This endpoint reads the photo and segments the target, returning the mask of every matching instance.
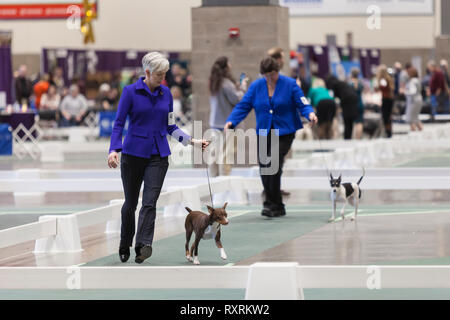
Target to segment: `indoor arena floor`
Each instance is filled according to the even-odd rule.
[[[240,206],[230,205],[226,208],[230,217],[230,225],[223,227],[222,241],[229,260],[221,260],[213,241],[200,241],[199,259],[202,266],[217,266],[250,265],[255,262],[272,261],[294,261],[302,265],[450,265],[450,191],[419,190],[415,191],[393,190],[368,190],[364,192],[357,220],[350,220],[330,222],[331,204],[328,197],[329,192],[292,190],[291,196],[285,199],[288,214],[284,217],[269,219],[260,215],[261,205]],[[34,241],[0,250],[0,267],[29,266],[107,266],[112,268],[120,266],[135,266],[133,250],[128,263],[120,263],[117,253],[119,234],[104,234],[105,223],[81,229],[82,253],[33,254]],[[245,289],[166,289],[150,290],[136,289],[132,290],[0,290],[0,299],[130,299],[235,300],[244,299]],[[67,194],[47,194],[44,205],[37,207],[15,205],[12,195],[0,194],[0,230],[36,221],[43,214],[68,214],[105,205],[112,199],[124,197],[119,193],[71,193]],[[184,217],[164,217],[160,208],[157,216],[153,255],[141,266],[188,266],[193,265],[184,258]],[[304,289],[306,300],[329,299],[450,299],[450,289]],[[450,152],[446,150],[442,152],[418,154],[403,158],[398,158],[382,167],[450,167]],[[72,161],[60,169],[88,169],[87,162]],[[2,170],[16,170],[22,167],[3,160],[0,164]],[[90,169],[101,168],[100,159],[96,159]],[[346,213],[348,217],[352,215],[352,207],[347,206]],[[209,199],[201,199],[207,204]]]

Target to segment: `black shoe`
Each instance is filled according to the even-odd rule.
[[[146,245],[140,248],[140,255],[135,257],[135,262],[140,264],[142,263],[148,258],[152,255],[152,246],[150,245]]]
[[[274,215],[273,211],[268,208],[263,208],[263,211],[262,209],[261,215],[268,217],[274,217]]]
[[[285,208],[280,209],[274,210],[274,217],[278,217],[285,216],[286,214]]]
[[[136,257],[140,255],[140,250],[141,252],[142,245],[135,245],[135,249]]]
[[[119,250],[119,256],[122,263],[127,262],[130,256],[130,251],[129,247],[120,247]]]

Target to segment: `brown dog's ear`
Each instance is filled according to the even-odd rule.
[[[184,208],[190,213],[192,210],[190,208],[186,207]]]
[[[228,203],[229,202],[225,202],[224,206],[223,204],[223,209],[225,209]]]
[[[207,205],[208,212],[211,214],[213,213],[214,209],[215,208],[210,207],[212,206]]]

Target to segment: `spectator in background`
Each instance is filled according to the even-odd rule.
[[[114,87],[114,88],[109,85],[110,84],[104,83],[99,87],[99,93],[96,100],[97,108],[98,108],[102,111],[107,111],[116,110],[119,100],[119,92],[118,88]]]
[[[69,126],[80,125],[85,114],[87,110],[87,103],[86,99],[83,95],[79,93],[79,89],[77,85],[73,84],[69,89],[69,93],[63,100],[60,107],[61,115],[61,126],[65,127]]]
[[[98,109],[102,110],[106,109],[103,106],[103,102],[106,98],[107,99],[108,92],[111,90],[111,86],[107,83],[102,83],[99,87],[98,95],[97,96],[96,101],[96,105]]]
[[[170,90],[173,98],[173,110],[176,121],[179,121],[183,120],[184,116],[184,100],[181,88],[177,86],[173,86]]]
[[[30,98],[32,94],[32,84],[30,79],[28,78],[27,73],[27,66],[23,65],[22,64],[19,68],[16,79],[15,80],[15,85],[16,101],[21,105],[25,104],[28,106],[30,103]]]
[[[336,104],[333,97],[330,94],[328,90],[325,86],[325,82],[321,79],[317,78],[314,83],[314,87],[309,90],[308,97],[311,101],[311,105],[316,108],[316,113],[318,120],[318,133],[319,139],[332,139],[332,128],[333,120],[336,114]]]
[[[179,63],[174,63],[171,67],[170,71],[166,80],[169,88],[176,86],[180,87],[183,93],[183,97],[187,97],[190,93],[190,83],[188,82],[187,75],[187,70],[182,67]]]
[[[59,121],[59,107],[61,99],[59,94],[55,85],[51,84],[48,89],[47,93],[44,93],[41,98],[40,102],[39,115],[41,120],[54,120]]]
[[[117,110],[118,104],[120,98],[119,89],[114,87],[112,87],[107,94],[104,105],[106,107],[108,107],[108,110]]]
[[[225,127],[226,121],[235,106],[242,98],[247,87],[247,80],[244,80],[239,88],[231,74],[231,66],[228,61],[228,58],[223,56],[217,59],[212,66],[209,80],[210,102],[210,128],[215,130],[222,135]],[[209,168],[211,176],[215,177],[219,175],[223,176],[231,174],[232,165],[226,163],[226,159],[234,158],[234,140],[232,135],[228,135],[228,139],[224,142],[224,150],[217,150],[215,162],[210,164]]]
[[[396,92],[394,92],[396,96],[401,96],[404,100],[405,96],[405,91],[407,83],[409,79],[409,69],[412,67],[411,63],[407,62],[405,65],[404,69],[400,70],[400,72],[398,78],[398,91]]]
[[[33,89],[35,97],[35,104],[37,109],[40,109],[41,98],[43,94],[45,94],[48,90],[50,85],[49,81],[49,77],[50,78],[48,74],[43,74],[40,78],[40,80],[34,85]]]
[[[394,80],[389,74],[385,65],[379,65],[377,72],[377,86],[376,90],[381,91],[382,95],[382,105],[381,107],[383,123],[385,128],[386,136],[391,139],[392,135],[392,115],[394,99],[394,95],[395,85]]]
[[[306,96],[309,94],[309,91],[311,87],[311,82],[307,79],[306,74],[306,68],[304,64],[300,64],[299,66],[298,73],[298,78],[297,84],[299,85]]]
[[[448,61],[444,59],[443,58],[440,62],[440,65],[442,70],[444,74],[445,79],[447,84],[447,88],[450,88],[450,77],[448,65]]]
[[[65,84],[63,76],[63,72],[62,68],[58,67],[56,67],[50,75],[50,84],[52,84],[56,87],[59,94],[62,94],[63,89],[65,88]]]
[[[423,105],[423,102],[421,92],[421,84],[418,78],[418,70],[412,67],[408,69],[409,76],[409,80],[406,86],[405,93],[407,99],[406,112],[406,122],[410,124],[411,130],[414,131],[417,129],[421,131],[423,129],[423,125],[419,119],[419,115]]]
[[[364,106],[362,98],[362,94],[364,89],[364,86],[362,82],[359,77],[360,75],[360,70],[357,68],[353,68],[351,71],[351,75],[350,84],[355,91],[358,97],[358,115],[354,123],[354,139],[362,139],[363,132],[364,114]]]
[[[402,64],[399,62],[395,62],[394,65],[394,87],[395,85],[394,92],[395,96],[398,97],[400,93],[400,76],[403,70],[402,69]]]
[[[438,112],[438,109],[443,109],[444,113],[448,113],[449,101],[448,90],[445,77],[443,72],[437,66],[435,61],[431,60],[433,61],[429,61],[427,67],[431,74],[430,85],[430,92],[431,96],[430,96],[432,111],[432,117],[434,118]]]
[[[339,98],[344,122],[344,139],[348,140],[352,138],[353,129],[354,123],[358,116],[358,97],[354,90],[349,84],[345,82],[340,80],[334,76],[329,76],[326,81],[327,88],[333,91],[335,97]]]

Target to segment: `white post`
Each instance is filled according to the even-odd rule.
[[[168,201],[172,204],[169,204],[164,205],[164,211],[163,216],[166,217],[186,216],[188,213],[185,208],[185,207],[182,202],[172,203],[171,202],[173,201]],[[182,193],[181,188],[179,187],[168,187],[166,192],[178,191]]]
[[[201,205],[200,196],[199,192],[198,187],[194,186],[195,187],[183,187],[182,190],[183,205],[188,207],[192,210],[201,210]]]
[[[304,300],[304,296],[302,286],[299,287],[299,282],[297,278],[297,269],[298,263],[292,262],[286,262],[282,263],[256,263],[250,266],[245,297],[246,300]]]
[[[60,144],[53,142],[48,142],[42,143],[41,141],[40,145],[41,153],[41,159],[40,157],[41,162],[63,162],[64,160],[63,148]]]
[[[39,221],[44,221],[54,219],[56,219],[57,227],[57,231],[56,235],[45,238],[37,239],[35,242],[35,248],[34,253],[63,252],[78,252],[82,251],[80,236],[78,226],[77,217],[73,214],[63,216],[55,215],[40,216]]]
[[[125,200],[121,199],[113,199],[115,200],[111,200],[109,204],[115,206],[110,209],[113,210],[113,216],[117,219],[107,221],[105,233],[120,233],[121,229],[121,208]]]

